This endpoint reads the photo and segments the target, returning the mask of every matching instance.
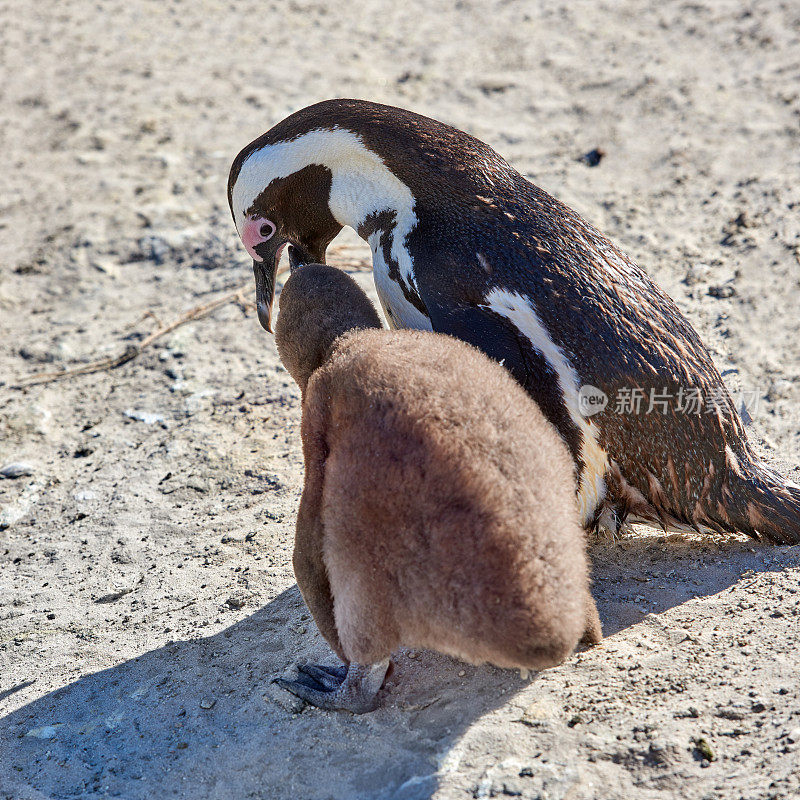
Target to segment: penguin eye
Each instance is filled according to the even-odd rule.
[[[268,220],[265,220],[261,225],[259,229],[260,234],[267,240],[272,237],[276,230],[275,224]]]

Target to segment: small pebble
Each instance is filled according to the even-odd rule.
[[[216,699],[209,699],[203,698],[199,704],[201,709],[208,710],[212,709],[216,703]]]
[[[589,167],[594,167],[598,166],[603,158],[606,154],[604,150],[598,147],[584,154],[580,157],[577,160]]]
[[[711,286],[707,289],[709,295],[718,299],[726,299],[736,295],[736,289],[733,285],[727,284],[715,286]]]
[[[56,723],[58,724],[47,725],[31,729],[24,736],[42,740],[53,739],[57,734],[58,728],[62,727],[63,723]]]
[[[228,598],[224,603],[230,608],[236,610],[243,608],[246,604],[247,600],[247,596],[243,593],[236,593]]]
[[[534,777],[534,772],[531,766],[527,766],[522,768],[519,772],[519,777]]]
[[[127,418],[143,422],[146,424],[162,423],[166,420],[163,415],[135,409],[128,409],[123,411],[123,415]]]
[[[791,730],[787,735],[787,740],[791,743],[796,743],[800,742],[800,726]]]
[[[464,677],[466,673],[465,670],[461,670],[458,672],[458,676],[460,677]]]
[[[30,464],[23,462],[13,462],[3,466],[0,470],[0,477],[7,479],[13,479],[33,475],[36,469]]]
[[[716,757],[712,748],[708,740],[703,737],[695,738],[695,746],[698,752],[702,757],[704,761],[709,762],[714,761]]]

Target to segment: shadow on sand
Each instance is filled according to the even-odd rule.
[[[428,798],[437,789],[443,757],[473,721],[505,703],[528,684],[515,673],[486,667],[474,668],[435,654],[401,655],[388,686],[384,708],[364,717],[299,710],[269,680],[298,660],[333,661],[330,652],[310,621],[295,586],[252,615],[207,638],[172,643],[114,667],[79,679],[0,719],[0,798],[82,798],[86,797],[163,798],[345,798]],[[745,573],[777,570],[800,563],[800,548],[772,548],[735,541],[683,542],[653,536],[628,538],[617,544],[595,543],[591,547],[599,609],[607,635],[617,634],[649,614],[657,614],[693,598],[716,594],[739,582]],[[19,687],[2,687],[6,698]],[[297,625],[309,626],[304,635]]]

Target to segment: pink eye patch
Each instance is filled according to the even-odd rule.
[[[241,234],[242,241],[247,251],[253,259],[260,262],[264,259],[255,252],[255,247],[271,238],[276,233],[276,225],[266,218],[257,216],[248,218],[243,227]]]

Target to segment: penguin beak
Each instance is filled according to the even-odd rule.
[[[283,249],[288,242],[275,242],[271,240],[262,243],[256,247],[256,254],[261,257],[261,261],[253,259],[253,264],[256,292],[256,305],[258,318],[261,325],[266,331],[272,333],[271,321],[276,277],[278,266]]]
[[[275,285],[279,262],[284,249],[289,244],[290,271],[302,265],[316,262],[325,263],[324,249],[321,254],[315,255],[308,249],[295,242],[270,239],[255,246],[254,252],[261,260],[253,259],[253,266],[256,289],[256,305],[258,318],[261,325],[267,332],[274,333],[271,326],[272,308],[274,299]]]

